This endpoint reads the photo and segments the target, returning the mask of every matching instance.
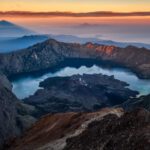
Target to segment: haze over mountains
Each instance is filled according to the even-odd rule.
[[[4,20],[3,20],[1,21],[0,22],[0,53],[8,52],[26,48],[33,45],[37,43],[40,43],[50,38],[63,42],[74,43],[78,43],[83,44],[89,42],[91,42],[104,45],[112,45],[120,47],[124,47],[123,48],[129,45],[132,45],[140,48],[143,47],[150,49],[150,44],[131,42],[120,42],[109,40],[103,40],[98,38],[86,37],[80,37],[72,35],[64,35],[62,34],[58,35],[50,34],[50,33],[46,35],[46,34],[41,35],[35,32],[12,23]],[[85,23],[84,26],[86,25]],[[87,25],[89,26],[88,23]]]
[[[12,51],[16,51],[17,50],[26,48],[40,42],[42,42],[48,39],[48,36],[44,35],[31,35],[27,36],[17,37],[13,38],[15,37],[11,38],[6,38],[2,40],[1,38],[0,43],[0,52],[3,53]]]

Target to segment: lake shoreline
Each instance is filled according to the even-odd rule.
[[[141,94],[138,95],[146,95],[150,93],[150,87],[148,84],[150,81],[148,80],[144,80],[140,79],[132,72],[128,69],[125,69],[118,66],[119,67],[113,67],[115,68],[110,67],[109,63],[107,63],[103,64],[98,61],[92,60],[87,61],[87,59],[81,61],[81,60],[76,59],[74,60],[68,60],[61,64],[54,68],[48,69],[50,70],[45,70],[40,72],[24,74],[16,76],[10,80],[14,86],[13,87],[13,91],[17,96],[17,92],[20,96],[22,94],[16,90],[21,90],[21,88],[24,88],[24,90],[27,94],[29,92],[26,97],[22,97],[25,98],[34,94],[37,90],[41,88],[39,85],[39,83],[50,77],[54,77],[61,76],[59,77],[70,76],[80,74],[80,75],[85,74],[103,74],[109,76],[114,76],[115,79],[126,82],[129,86],[126,87],[129,88],[129,89],[137,91]],[[26,88],[24,87],[22,86],[26,86]],[[34,86],[35,83],[35,88]],[[30,92],[29,90],[30,88]]]

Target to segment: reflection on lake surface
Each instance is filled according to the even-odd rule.
[[[109,69],[103,68],[99,66],[95,65],[94,65],[90,67],[82,66],[78,68],[70,67],[65,67],[53,73],[52,72],[46,73],[43,75],[37,77],[29,76],[25,76],[21,78],[16,79],[12,81],[13,87],[13,92],[18,98],[22,99],[29,96],[33,94],[40,88],[39,85],[40,82],[50,77],[62,76],[62,77],[75,75],[76,74],[81,74],[79,75],[86,74],[99,74],[99,73],[111,76],[112,75],[114,75],[115,79],[120,79],[118,80],[124,81],[129,84],[130,84],[129,88],[137,91],[141,94],[139,95],[146,95],[150,93],[150,80],[146,80],[140,79],[134,74],[133,73],[128,71],[125,69]]]

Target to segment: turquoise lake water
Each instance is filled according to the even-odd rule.
[[[18,98],[22,99],[34,94],[39,88],[40,90],[39,83],[42,81],[50,77],[54,77],[58,76],[62,77],[75,75],[78,74],[82,75],[83,74],[100,74],[98,73],[104,74],[109,76],[114,75],[114,78],[119,80],[124,81],[129,84],[129,88],[137,91],[141,94],[139,95],[146,95],[150,93],[150,80],[146,80],[140,79],[133,73],[125,69],[113,69],[103,68],[99,66],[95,65],[94,65],[90,67],[84,66],[82,66],[78,68],[70,67],[65,67],[60,69],[55,72],[49,72],[37,77],[30,75],[19,78],[12,81],[13,87],[13,92]]]

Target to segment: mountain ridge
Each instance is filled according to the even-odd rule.
[[[35,44],[43,42],[49,39],[50,38],[54,39],[61,42],[70,43],[77,43],[84,44],[88,42],[91,42],[96,44],[105,45],[115,45],[113,46],[124,48],[128,46],[128,45],[132,45],[137,47],[140,48],[144,47],[148,49],[150,49],[150,44],[143,43],[129,42],[120,42],[109,40],[104,40],[92,37],[91,38],[85,37],[79,37],[71,35],[58,35],[46,34],[48,35],[43,34],[39,35],[35,34],[36,35],[28,35],[20,37],[15,37],[9,38],[11,37],[6,37],[4,38],[0,37],[0,53],[4,53],[8,52],[22,50],[20,49],[26,48],[30,46],[35,45]]]
[[[138,77],[147,79],[150,78],[150,62],[149,58],[150,54],[150,51],[144,48],[138,48],[133,46],[129,46],[125,48],[121,48],[114,46],[109,46],[90,43],[83,44],[73,43],[69,43],[59,42],[53,39],[50,39],[44,42],[40,43],[39,43],[26,49],[20,50],[21,51],[12,52],[5,54],[0,54],[0,68],[3,73],[9,76],[15,74],[31,72],[38,71],[50,68],[55,66],[62,62],[66,59],[91,59],[96,60],[101,62],[105,62],[105,64],[109,64],[111,67],[116,66],[125,67],[129,69],[133,72],[135,72]]]

